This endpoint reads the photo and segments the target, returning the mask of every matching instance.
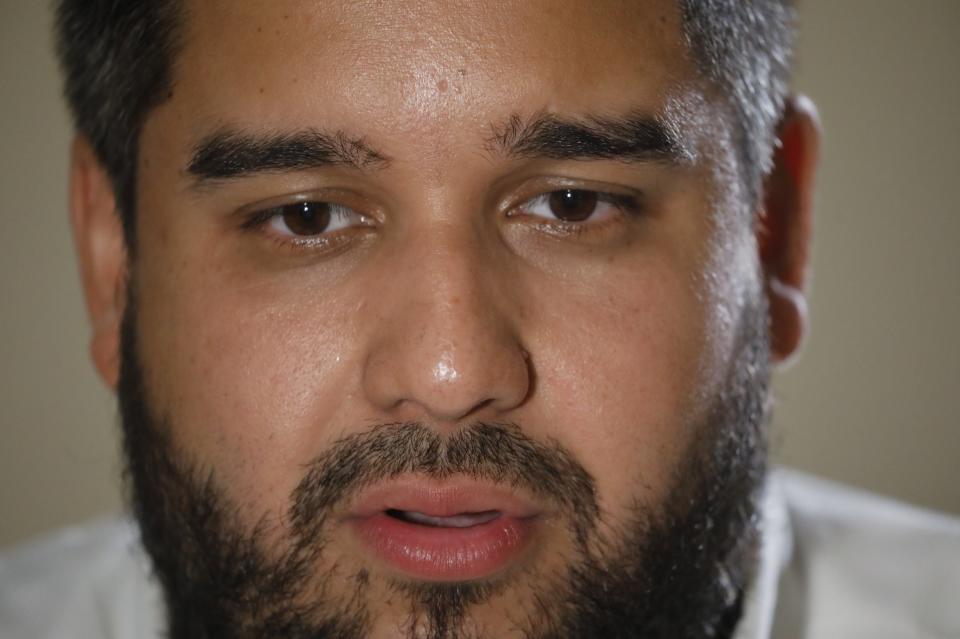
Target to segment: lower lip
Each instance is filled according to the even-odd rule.
[[[504,516],[483,524],[466,528],[449,528],[428,526],[409,523],[380,512],[353,522],[360,537],[387,565],[411,577],[432,581],[465,581],[490,577],[511,564],[526,548],[533,534],[534,523],[532,518],[523,519]]]

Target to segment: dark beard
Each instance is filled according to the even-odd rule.
[[[738,337],[738,351],[724,391],[717,397],[700,441],[673,478],[673,488],[660,513],[636,504],[631,519],[609,540],[597,532],[599,512],[592,476],[559,444],[535,442],[514,424],[475,424],[448,438],[416,423],[385,424],[341,440],[313,462],[291,497],[288,515],[293,532],[282,557],[269,557],[262,547],[267,518],[251,531],[241,524],[237,509],[218,486],[213,472],[203,472],[171,441],[169,425],[149,402],[137,351],[135,291],[131,290],[123,328],[119,393],[130,500],[165,595],[171,639],[268,638],[303,639],[356,639],[367,636],[373,621],[367,605],[369,573],[316,575],[326,542],[324,524],[332,506],[372,482],[410,472],[436,477],[460,474],[517,486],[552,501],[564,513],[577,555],[562,574],[540,576],[532,606],[516,619],[518,633],[532,639],[591,638],[720,639],[732,636],[755,558],[758,518],[757,503],[765,472],[765,405],[768,375],[766,314],[762,304],[746,312]],[[395,580],[389,587],[409,600],[408,636],[426,639],[462,639],[486,636],[469,624],[471,609],[510,588],[511,582],[418,585]]]

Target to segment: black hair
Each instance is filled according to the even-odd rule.
[[[702,72],[724,95],[733,114],[734,133],[741,173],[749,204],[755,205],[760,194],[762,182],[771,167],[776,128],[782,116],[791,74],[796,19],[793,0],[680,0],[684,29],[688,44]]]
[[[65,92],[77,131],[89,140],[97,157],[111,177],[129,248],[134,246],[138,140],[149,111],[173,95],[173,65],[179,47],[181,0],[56,0],[56,31],[57,51],[65,78]],[[679,0],[687,42],[705,77],[726,95],[732,110],[741,172],[751,205],[756,202],[762,180],[769,169],[775,127],[780,118],[787,89],[793,40],[792,0]]]
[[[88,139],[98,159],[110,177],[121,216],[128,248],[134,247],[138,143],[145,119],[151,110],[172,96],[173,66],[178,44],[180,9],[180,0],[56,0],[56,34],[57,52],[64,75],[64,91],[77,131]]]

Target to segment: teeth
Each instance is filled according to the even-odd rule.
[[[438,527],[465,528],[490,522],[499,517],[500,513],[496,511],[489,511],[478,513],[464,513],[447,517],[436,517],[427,515],[414,511],[399,511],[400,517],[407,521],[423,525]]]

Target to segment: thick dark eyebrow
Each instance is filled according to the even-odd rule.
[[[570,119],[551,114],[543,114],[526,119],[514,114],[502,125],[493,127],[494,134],[488,141],[489,150],[514,157],[541,158],[564,160],[598,160],[611,159],[632,162],[657,162],[676,164],[688,162],[692,157],[691,152],[672,130],[660,119],[640,114],[631,114],[621,117],[590,116]]]
[[[383,168],[389,164],[387,157],[368,146],[363,139],[350,137],[341,132],[329,134],[313,129],[274,133],[251,133],[223,128],[202,139],[194,148],[186,171],[195,178],[195,187],[217,181],[249,176],[257,173],[298,171],[322,168],[330,166],[346,166],[360,169]]]

